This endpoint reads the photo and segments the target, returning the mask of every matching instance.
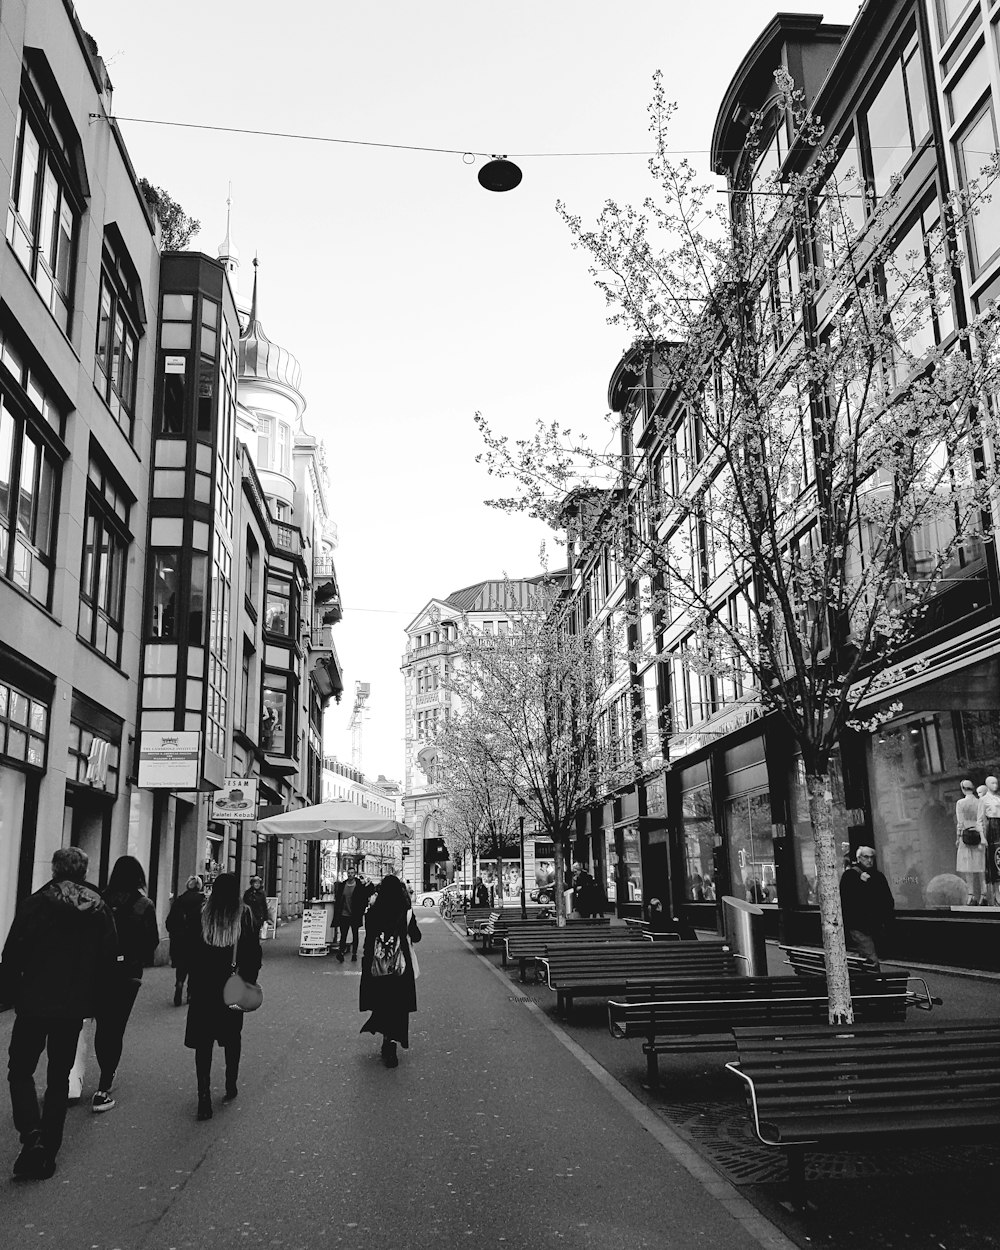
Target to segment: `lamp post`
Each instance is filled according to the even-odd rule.
[[[525,862],[524,825],[526,804],[520,796],[517,800],[519,812],[519,836],[520,858],[520,902],[522,919],[526,919]]]

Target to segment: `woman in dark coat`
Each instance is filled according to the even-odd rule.
[[[165,922],[170,939],[170,960],[175,972],[174,1006],[180,1006],[192,952],[196,946],[201,927],[201,913],[205,901],[202,878],[196,874],[188,878],[185,891],[174,899]]]
[[[141,984],[144,968],[152,966],[159,941],[159,934],[154,905],[146,895],[146,878],[141,863],[135,858],[126,854],[117,859],[102,897],[112,912],[117,932],[118,956],[110,977],[101,989],[96,1017],[95,1052],[100,1068],[99,1087],[92,1098],[92,1111],[102,1112],[112,1109],[116,1104],[110,1092],[122,1053],[124,1033]]]
[[[382,880],[375,898],[365,915],[365,936],[358,1010],[372,1012],[360,1031],[382,1035],[381,1055],[387,1067],[398,1066],[397,1043],[408,1049],[409,1041],[409,1015],[417,1009],[416,1000],[414,958],[409,944],[421,941],[421,934],[411,908],[410,898],[402,882],[396,876],[387,876]],[[406,969],[402,975],[372,976],[372,963],[376,941],[380,936],[401,941]]]
[[[232,972],[234,957],[240,975],[248,982],[256,983],[262,960],[262,953],[258,930],[250,910],[240,897],[238,880],[233,873],[223,873],[216,878],[211,894],[203,909],[201,925],[192,954],[189,975],[189,1002],[184,1045],[194,1050],[198,1090],[198,1121],[212,1118],[210,1079],[214,1045],[218,1043],[225,1052],[225,1102],[237,1098],[243,1012],[225,1006],[222,989]]]

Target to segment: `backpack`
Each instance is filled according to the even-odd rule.
[[[376,977],[382,977],[404,975],[406,966],[401,937],[379,933],[375,939],[371,967],[371,976]]]

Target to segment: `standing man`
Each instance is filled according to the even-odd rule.
[[[845,870],[840,881],[840,890],[843,919],[849,947],[863,955],[870,970],[877,973],[880,969],[877,948],[877,940],[894,915],[894,900],[887,879],[875,866],[875,851],[872,847],[860,846],[857,852],[856,862]]]
[[[352,962],[356,962],[359,942],[359,929],[370,895],[369,888],[358,879],[356,866],[352,864],[347,867],[346,880],[336,882],[334,892],[334,903],[333,924],[340,929],[339,947],[336,953],[337,958],[342,964],[346,951],[348,931],[352,939]]]
[[[251,877],[248,889],[244,892],[243,901],[250,909],[256,928],[258,936],[262,935],[263,928],[269,919],[267,900],[263,887],[263,881],[261,877],[256,875]]]
[[[56,1172],[56,1156],[61,1145],[68,1098],[69,1080],[83,1019],[96,1014],[99,993],[112,974],[117,958],[117,942],[113,915],[95,888],[86,882],[88,855],[77,847],[65,847],[54,851],[51,881],[19,904],[0,961],[0,1001],[13,1004],[16,1012],[9,1047],[9,1082],[13,1119],[23,1145],[12,1170],[17,1179],[48,1179]],[[44,1099],[44,1110],[40,1110],[33,1076],[44,1049],[47,1053],[47,1083]]]

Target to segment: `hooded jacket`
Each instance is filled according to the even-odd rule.
[[[65,880],[51,881],[21,902],[10,929],[0,962],[0,1001],[13,1004],[18,1014],[53,1019],[81,1019],[95,1014],[99,992],[113,972],[118,954],[116,930],[111,912],[94,886]]]

